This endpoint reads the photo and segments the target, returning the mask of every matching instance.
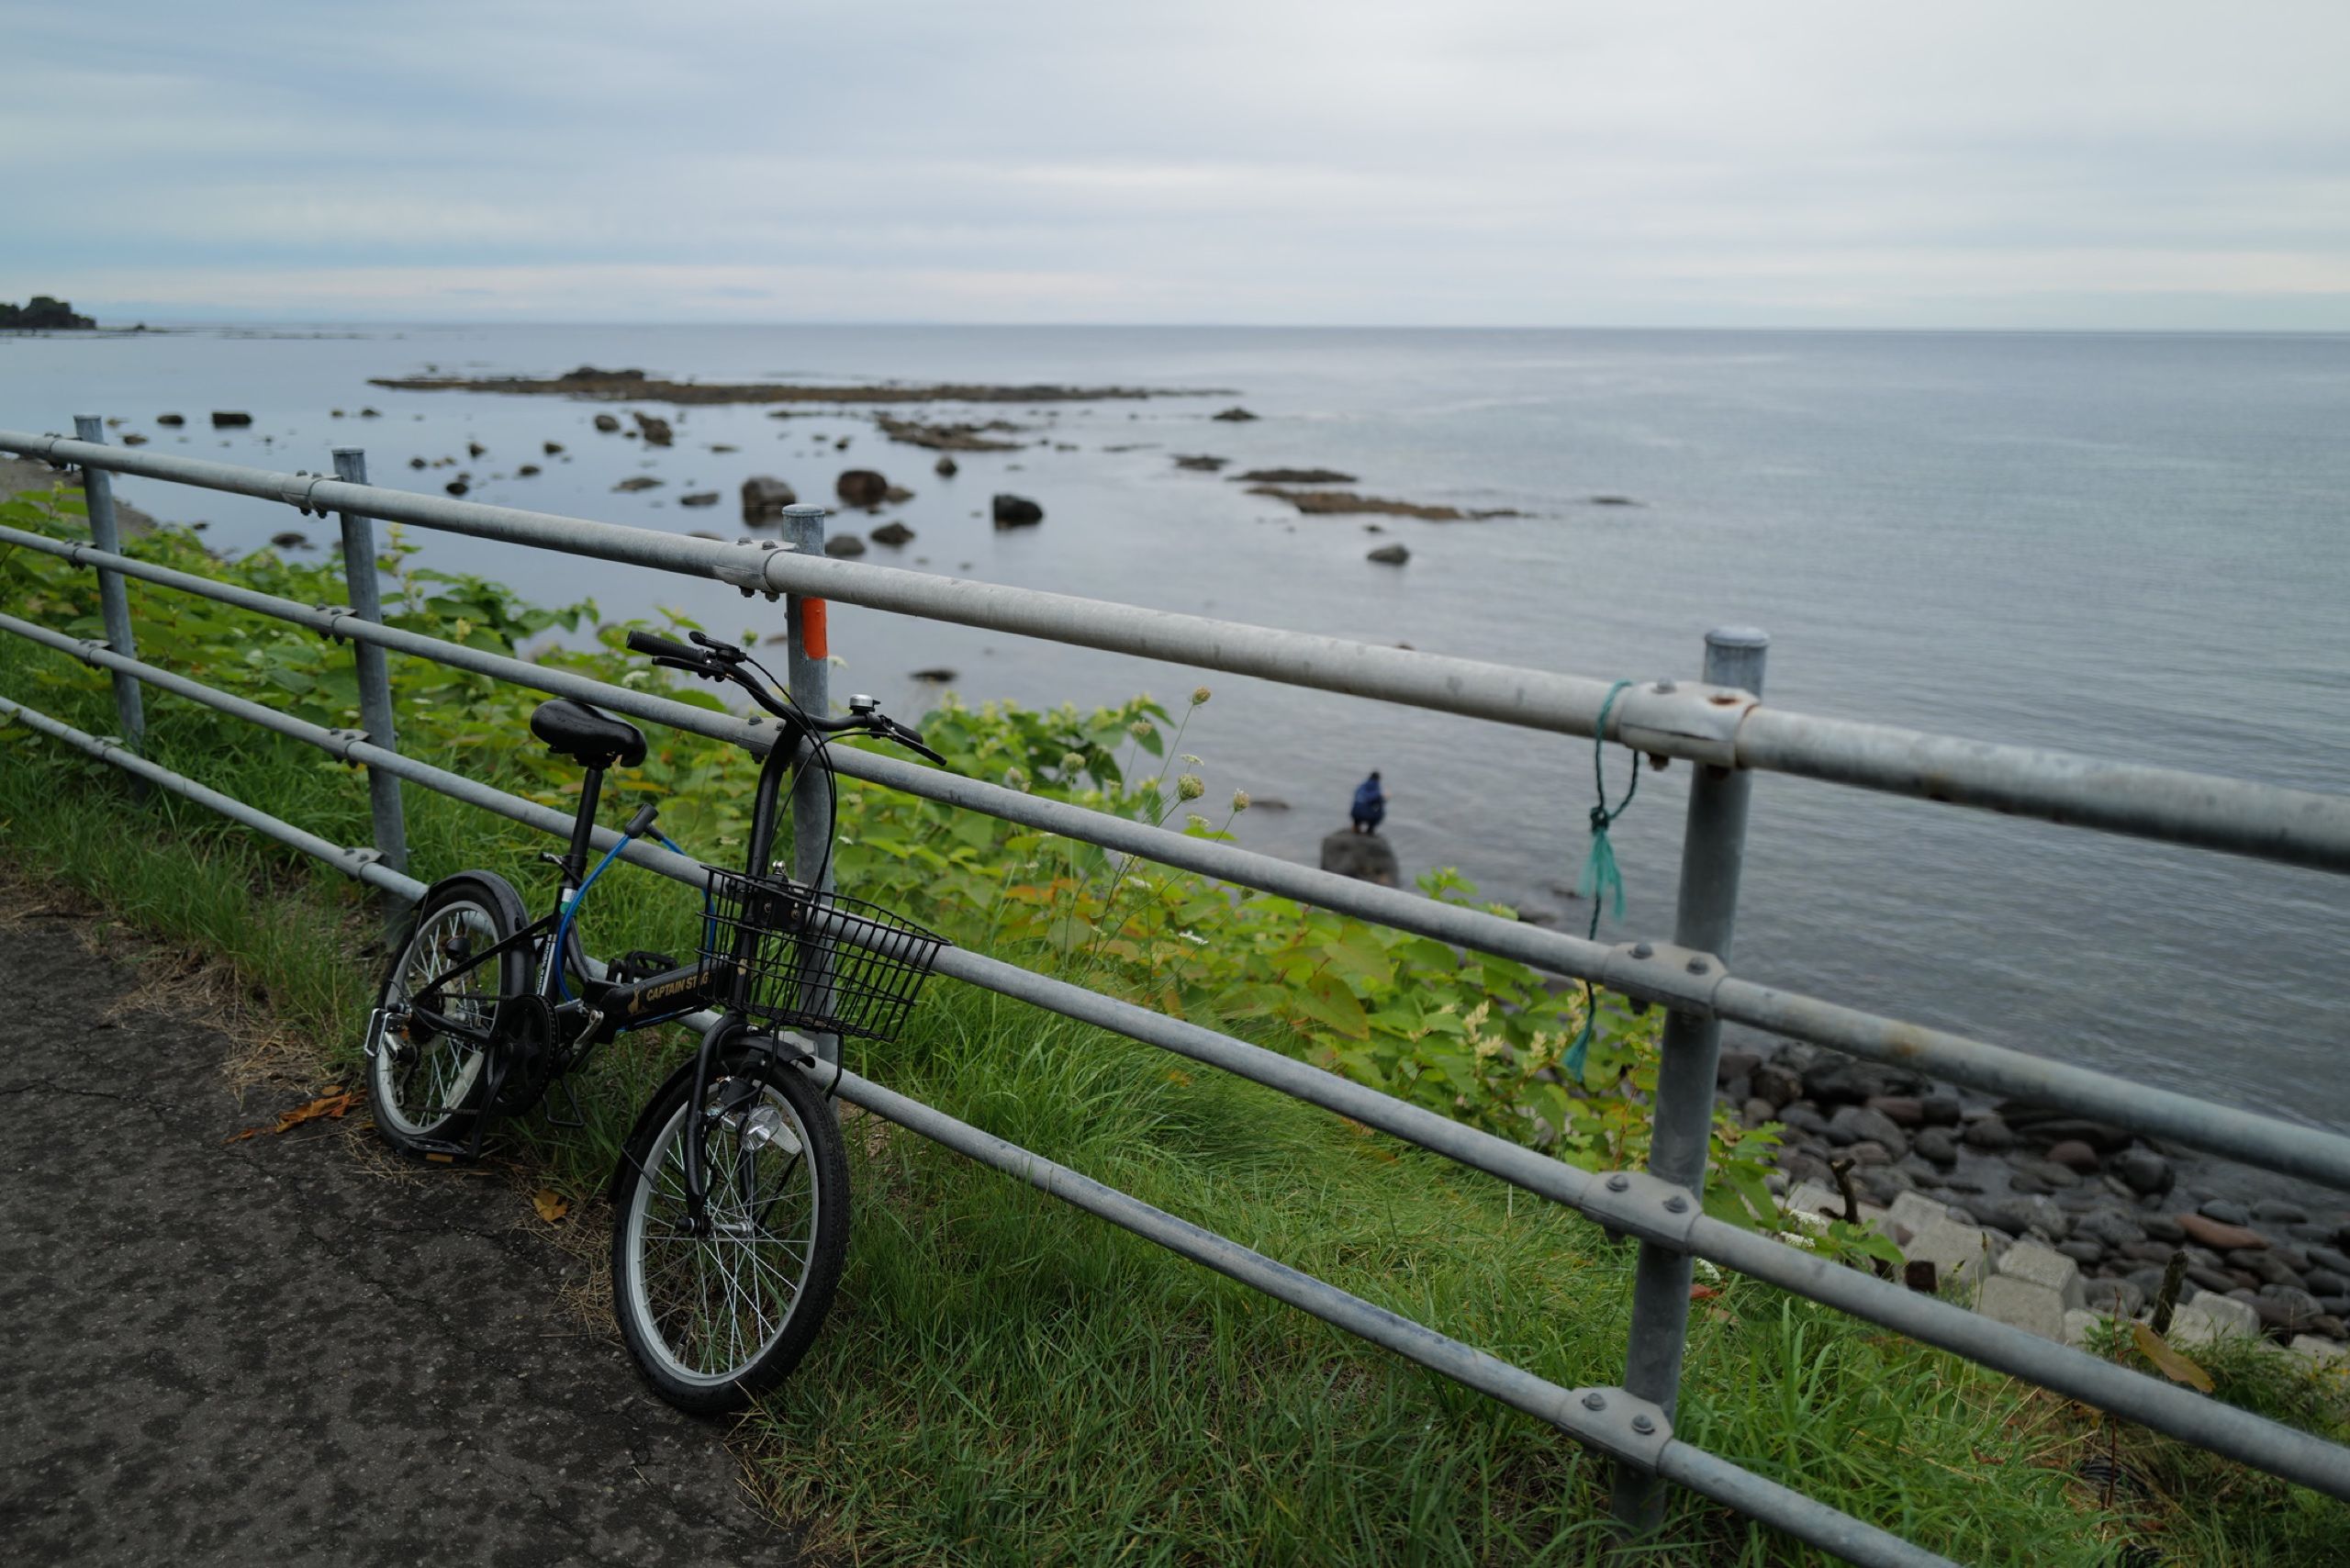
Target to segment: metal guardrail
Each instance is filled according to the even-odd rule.
[[[825,666],[801,645],[806,611],[822,598],[1572,734],[1593,734],[1695,765],[1674,940],[1605,946],[871,754],[847,753],[840,770],[869,781],[1601,984],[1668,1008],[1650,1170],[1597,1176],[1231,1036],[970,952],[946,949],[939,972],[1214,1066],[1348,1116],[1581,1212],[1640,1241],[1627,1372],[1621,1387],[1565,1390],[858,1077],[845,1073],[841,1092],[852,1102],[1540,1418],[1617,1462],[1615,1514],[1636,1535],[1656,1524],[1667,1480],[1856,1562],[1914,1563],[1943,1559],[1672,1437],[1693,1259],[1701,1257],[2348,1501],[2350,1450],[1702,1215],[1699,1205],[1722,1020],[1740,1022],[1996,1093],[2020,1096],[2350,1191],[2350,1140],[1760,984],[1728,972],[1751,770],[1760,768],[2331,870],[2350,871],[2350,798],[1786,713],[1760,702],[1765,638],[1745,632],[1709,636],[1704,683],[1649,682],[1606,707],[1610,683],[834,560],[822,555],[822,509],[794,508],[786,542],[726,543],[366,486],[358,451],[335,452],[337,476],[281,473],[106,446],[100,420],[80,416],[76,439],[0,431],[0,449],[83,469],[93,543],[0,528],[0,543],[61,556],[97,570],[106,638],[85,642],[5,613],[0,629],[110,672],[123,736],[96,738],[1,697],[0,713],[207,806],[401,899],[424,891],[406,871],[398,784],[424,787],[561,836],[563,814],[397,752],[384,655],[416,655],[765,752],[774,727],[381,624],[374,572],[350,573],[350,605],[311,607],[136,560],[118,548],[109,475],[119,472],[341,512],[345,563],[373,561],[375,517],[721,580],[789,603],[794,698],[822,710]],[[364,730],[330,731],[139,660],[124,585],[132,578],[301,624],[353,643]],[[142,686],[152,686],[311,745],[369,770],[375,846],[340,847],[140,757]],[[696,886],[705,875],[691,859],[633,843],[625,858]]]

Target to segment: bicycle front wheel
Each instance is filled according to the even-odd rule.
[[[616,1316],[639,1369],[664,1399],[691,1413],[734,1410],[775,1385],[797,1365],[820,1328],[838,1284],[848,1234],[847,1170],[835,1118],[805,1069],[749,1050],[713,1067],[711,1081],[696,1104],[690,1062],[655,1095],[624,1148],[616,1179],[612,1272]],[[697,1226],[688,1201],[687,1148],[698,1137],[706,1193],[703,1220]]]

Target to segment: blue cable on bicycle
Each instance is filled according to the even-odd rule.
[[[563,978],[561,956],[565,950],[565,938],[578,909],[590,888],[633,839],[625,833],[583,881],[565,908],[554,937],[558,987],[566,1001],[571,996]],[[714,906],[711,895],[706,884],[704,890],[705,919],[704,940],[710,940],[715,921]],[[683,849],[655,829],[651,834],[672,852],[684,856]]]

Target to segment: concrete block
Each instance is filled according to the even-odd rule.
[[[2245,1304],[2209,1291],[2199,1291],[2174,1313],[2167,1338],[2181,1346],[2212,1341],[2223,1336],[2254,1337],[2259,1333],[2259,1319],[2254,1309]]]
[[[1842,1210],[1842,1201],[1840,1194],[1830,1188],[1817,1182],[1807,1181],[1798,1183],[1785,1200],[1785,1206],[1797,1212],[1822,1215],[1831,1214],[1841,1216]]]
[[[2065,1328],[2065,1305],[2058,1291],[2022,1278],[2000,1274],[1984,1280],[1975,1310],[1985,1316],[2058,1342],[2064,1340]]]
[[[1936,1266],[1938,1286],[1959,1285],[1970,1288],[1990,1272],[1986,1232],[1944,1218],[1930,1222],[1914,1235],[1903,1249],[1905,1258],[1910,1261],[1930,1260]]]
[[[2087,1348],[2090,1332],[2106,1320],[2105,1315],[2082,1309],[2071,1309],[2065,1312],[2063,1318],[2063,1341],[2069,1346],[2078,1349]]]
[[[2322,1368],[2350,1371],[2350,1346],[2315,1335],[2303,1334],[2295,1336],[2287,1348],[2296,1355]]]
[[[1914,1235],[1924,1230],[1930,1223],[1949,1220],[1947,1205],[1914,1191],[1905,1191],[1896,1196],[1887,1212],[1892,1222],[1906,1228]]]
[[[2016,1278],[2051,1289],[2059,1294],[2066,1309],[2083,1309],[2087,1305],[2085,1287],[2076,1260],[2034,1241],[2023,1241],[2009,1249],[1998,1260],[1998,1271],[2001,1276]]]

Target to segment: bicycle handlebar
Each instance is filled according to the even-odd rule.
[[[713,680],[735,683],[788,727],[817,734],[832,734],[855,731],[890,740],[945,767],[946,759],[923,743],[919,733],[878,712],[858,712],[839,720],[819,718],[803,712],[777,696],[741,667],[746,656],[742,650],[697,632],[690,633],[698,646],[690,646],[645,631],[630,631],[625,640],[628,648],[662,665]]]

